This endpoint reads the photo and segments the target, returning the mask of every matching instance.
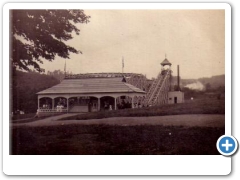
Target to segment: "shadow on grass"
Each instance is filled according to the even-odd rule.
[[[219,137],[224,134],[224,127],[219,128],[207,127],[194,127],[172,126],[163,126],[159,125],[155,126],[146,125],[132,126],[89,125],[88,125],[66,125],[62,126],[30,127],[13,127],[11,134],[11,150],[10,154],[17,155],[215,155],[219,154],[216,148],[216,142]]]

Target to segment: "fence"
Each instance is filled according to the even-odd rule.
[[[61,113],[68,112],[67,108],[64,108],[58,107],[53,109],[43,108],[39,108],[39,112],[54,113],[60,113],[63,112]]]

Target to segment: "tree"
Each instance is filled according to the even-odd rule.
[[[11,50],[10,60],[14,69],[18,68],[24,70],[29,71],[31,66],[36,70],[40,72],[45,71],[40,67],[39,63],[43,63],[41,59],[43,58],[50,61],[54,60],[56,55],[65,58],[69,58],[69,53],[81,53],[81,52],[70,46],[65,42],[73,38],[72,34],[74,31],[76,35],[79,35],[80,30],[75,26],[78,23],[88,23],[90,16],[86,16],[83,10],[11,10],[10,13],[11,26],[10,30]]]
[[[36,93],[51,87],[59,83],[59,80],[49,75],[44,74],[40,74],[36,72],[24,72],[16,70],[12,78],[11,91],[12,89],[11,102],[12,107],[11,112],[15,112],[18,110],[22,110],[26,113],[34,113],[38,107],[37,99],[37,95]]]
[[[64,78],[65,76],[65,72],[63,70],[62,72],[59,68],[59,70],[55,70],[52,72],[48,71],[47,74],[48,75],[52,76],[57,79],[58,79],[60,83]],[[66,72],[68,75],[69,73],[70,72]]]
[[[211,89],[211,85],[212,84],[208,83],[205,85],[206,91],[210,91]]]

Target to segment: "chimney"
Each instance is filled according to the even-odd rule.
[[[177,87],[178,91],[180,91],[180,82],[179,69],[179,65],[177,65],[177,84],[178,82]]]

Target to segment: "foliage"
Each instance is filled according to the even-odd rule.
[[[203,98],[204,98],[205,94],[204,96],[205,92],[203,91],[190,89],[186,87],[185,86],[182,90],[184,93],[184,97],[185,99],[189,99],[193,97],[194,99],[198,98],[196,99]]]
[[[60,70],[55,70],[53,71],[49,71],[48,70],[47,75],[52,76],[57,79],[61,82],[64,78],[65,77],[65,72]],[[67,72],[66,73],[67,74],[71,74],[73,73]]]
[[[206,91],[210,91],[211,89],[211,84],[210,83],[206,83],[205,87],[206,89]]]
[[[51,76],[46,75],[37,73],[37,72],[32,71],[28,72],[17,71],[13,71],[12,74],[12,82],[10,90],[11,89],[12,96],[11,102],[12,108],[12,112],[14,112],[18,110],[22,110],[26,113],[32,113],[36,112],[37,108],[37,97],[36,93],[43,90],[51,87],[54,85],[58,84],[59,82],[58,80]]]
[[[11,32],[10,36],[11,40],[11,48],[12,52],[10,58],[13,68],[18,68],[24,70],[29,71],[29,66],[32,66],[37,71],[41,72],[44,70],[40,68],[39,63],[43,63],[42,58],[50,61],[54,60],[56,55],[65,58],[69,58],[69,53],[81,53],[81,52],[70,46],[65,42],[73,38],[72,33],[73,32],[79,36],[80,31],[75,25],[78,23],[85,23],[89,22],[90,16],[86,16],[83,10],[10,10]]]
[[[218,76],[213,76],[210,78],[199,78],[199,81],[203,84],[208,85],[206,84],[210,84],[210,88],[212,89],[216,89],[220,86],[225,86],[225,75],[216,75]]]
[[[207,78],[191,79],[181,79],[181,83],[183,87],[189,84],[190,84],[194,83],[199,82],[208,87],[205,88],[207,89],[216,90],[220,87],[224,87],[225,85],[225,75],[216,75],[218,76],[214,76]],[[173,84],[177,84],[177,77],[173,77]]]

